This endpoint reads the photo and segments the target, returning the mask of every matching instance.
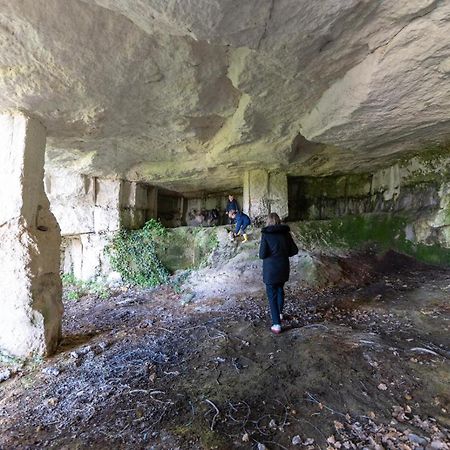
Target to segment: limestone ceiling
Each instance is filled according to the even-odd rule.
[[[48,128],[47,167],[53,171],[61,167],[98,175],[148,181],[181,190],[229,188],[241,184],[242,172],[249,167],[286,168],[289,173],[315,175],[338,171],[361,170],[386,159],[395,152],[416,149],[433,142],[447,141],[450,135],[450,0],[47,0],[0,0],[0,109],[21,108],[39,117]]]

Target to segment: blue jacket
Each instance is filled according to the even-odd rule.
[[[288,282],[290,270],[289,257],[293,256],[298,253],[298,248],[293,239],[290,233],[290,229],[287,225],[281,224],[266,227],[262,229],[262,234],[259,252],[259,256],[263,261],[263,280],[265,284],[279,284]]]
[[[228,200],[227,202],[226,211],[227,213],[232,210],[237,211],[238,213],[239,209],[238,204],[236,200],[237,199],[233,199],[233,201]]]
[[[237,234],[241,229],[242,228],[244,229],[251,224],[251,221],[249,217],[245,214],[241,212],[235,216],[236,224],[235,233]]]

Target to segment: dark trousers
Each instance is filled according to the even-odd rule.
[[[269,302],[270,310],[272,318],[273,325],[280,325],[280,314],[282,314],[284,303],[284,282],[279,284],[273,284],[275,285],[266,284],[266,290]]]

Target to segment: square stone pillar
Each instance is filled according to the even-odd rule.
[[[147,192],[147,215],[146,219],[152,219],[150,218],[157,219],[158,217],[158,188],[154,186],[149,186]]]
[[[0,350],[12,355],[23,357],[49,354],[55,351],[61,335],[61,318],[63,313],[61,280],[59,275],[60,249],[60,230],[55,218],[49,208],[49,202],[44,190],[44,166],[46,131],[39,121],[19,113],[0,115],[0,184],[0,281]]]
[[[243,191],[243,209],[253,220],[258,221],[264,220],[265,216],[269,213],[273,212],[278,214],[282,220],[288,217],[288,188],[287,177],[284,172],[276,171],[270,172],[263,169],[257,169],[255,170],[247,171],[244,176]]]

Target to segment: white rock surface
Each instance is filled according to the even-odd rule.
[[[243,209],[252,219],[263,220],[269,212],[276,212],[283,219],[288,218],[288,186],[286,173],[282,172],[269,172],[262,169],[245,172],[244,176],[243,197]]]
[[[49,130],[48,168],[69,168],[90,175],[142,180],[185,191],[226,189],[241,185],[243,172],[254,169],[284,170],[291,174],[319,175],[341,170],[364,170],[395,152],[417,148],[449,139],[450,75],[450,2],[435,0],[342,0],[250,0],[239,2],[231,0],[0,0],[0,110],[19,107],[38,116]]]
[[[61,280],[59,274],[60,233],[58,225],[49,208],[49,202],[45,194],[43,181],[44,173],[45,129],[37,120],[21,115],[5,115],[0,115],[0,179],[2,186],[0,193],[0,311],[0,350],[19,357],[52,353],[57,347],[61,332],[61,317],[63,312]]]

